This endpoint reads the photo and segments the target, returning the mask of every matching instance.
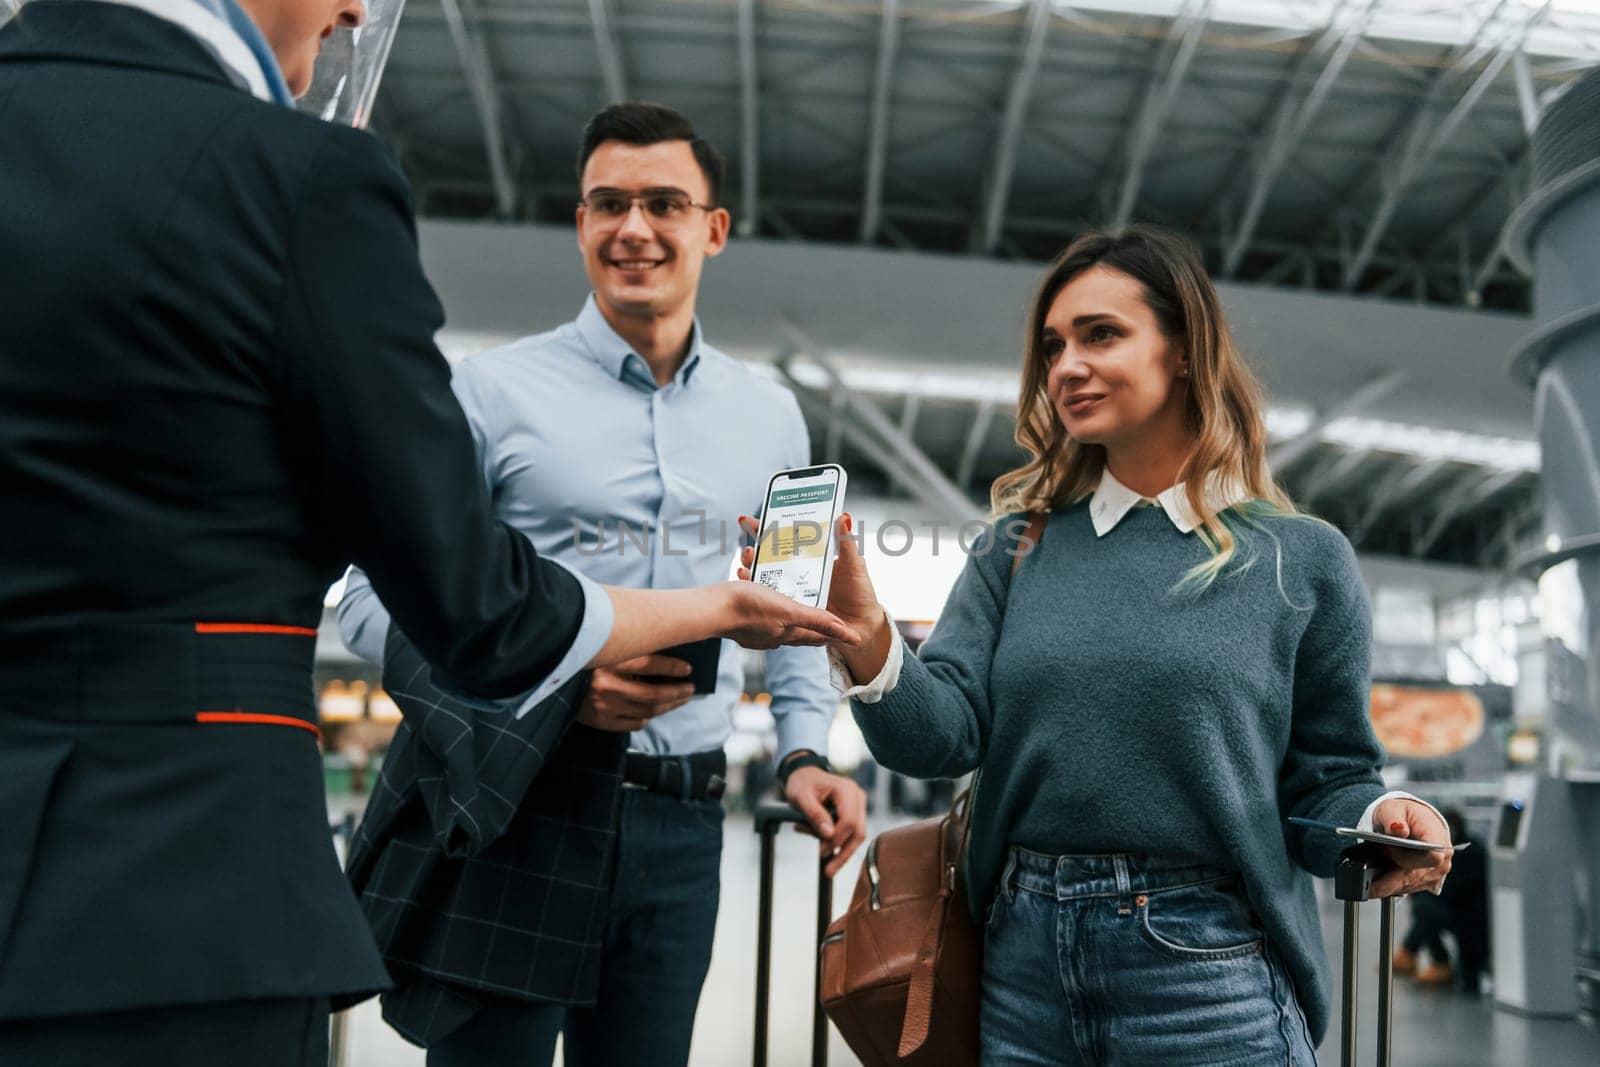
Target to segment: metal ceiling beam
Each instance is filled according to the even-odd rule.
[[[762,197],[762,225],[792,240],[835,239],[838,224],[854,230],[860,219],[861,201],[850,194],[841,197],[776,194],[769,192]],[[941,235],[968,234],[972,220],[970,210],[925,200],[921,202],[886,200],[879,231],[902,250],[948,252],[966,248],[964,237],[931,236],[908,228],[922,223],[937,227]],[[407,154],[406,168],[419,192],[419,215],[436,212],[433,196],[481,198],[492,202],[494,192],[486,176],[463,174],[460,161],[419,150]],[[1322,267],[1335,266],[1341,269],[1348,256],[1332,245],[1263,238],[1252,241],[1252,249],[1281,259],[1277,266],[1248,280],[1253,284],[1294,284],[1310,290],[1322,290],[1313,275]],[[1007,226],[1035,240],[1057,244],[1093,227],[1091,202],[1086,201],[1050,216],[1035,214],[1009,215]],[[1372,266],[1411,271],[1422,268],[1441,294],[1457,287],[1459,271],[1453,260],[1435,262],[1381,251],[1374,256]],[[541,183],[519,182],[518,193],[523,201],[569,200],[572,183],[558,179]],[[1528,282],[1502,263],[1489,274],[1496,283],[1505,283],[1512,298],[1525,293]],[[397,112],[388,119],[389,126],[411,130],[428,121],[424,111]],[[1196,232],[1194,236],[1209,256],[1222,254],[1215,232]],[[830,220],[825,231],[796,220],[813,217]],[[446,211],[447,217],[463,217],[459,202]],[[588,112],[572,111],[569,116],[580,125]],[[1452,304],[1454,300],[1429,298],[1432,303]],[[1498,297],[1493,307],[1513,307]],[[891,175],[887,184],[892,187],[903,184]],[[1299,270],[1305,277],[1291,278]]]
[[[1374,296],[1389,297],[1407,285],[1415,287],[1420,278],[1426,278],[1419,264],[1407,263],[1396,267],[1389,277],[1371,291]]]
[[[1447,496],[1442,507],[1424,533],[1413,546],[1415,556],[1426,556],[1454,521],[1473,509],[1485,503],[1524,474],[1521,470],[1503,470],[1485,479],[1475,479],[1457,489]]]
[[[628,98],[626,79],[619,42],[611,25],[606,0],[588,0],[589,16],[595,40],[598,60],[603,77],[608,103],[622,102]]]
[[[1433,262],[1450,241],[1450,231],[1457,227],[1467,227],[1488,202],[1498,197],[1505,200],[1504,212],[1511,212],[1527,197],[1532,181],[1532,152],[1530,143],[1523,148],[1518,158],[1469,198],[1467,206],[1456,214],[1452,222],[1440,227],[1443,237],[1419,257],[1425,262]],[[1465,304],[1475,308],[1482,305],[1482,290],[1497,274],[1506,275],[1501,270],[1504,253],[1504,229],[1503,225],[1476,269],[1468,271],[1463,297]],[[1520,273],[1512,276],[1520,279]]]
[[[762,37],[765,45],[857,47],[863,36],[870,42],[878,11],[864,2],[816,4],[813,0],[792,0],[787,6],[823,18],[776,27]],[[632,37],[696,42],[729,40],[727,21],[717,10],[730,2],[677,0],[667,5],[645,5],[651,9],[613,14],[612,24]],[[944,10],[914,8],[903,16],[916,28],[931,31],[918,34],[917,53],[965,59],[1012,58],[1015,50],[989,37],[958,32],[962,23],[993,19],[997,11],[1018,6],[1018,0],[995,0],[975,8],[970,19],[952,19]],[[494,0],[483,9],[486,21],[513,26],[534,26],[567,31],[588,29],[589,17],[583,10],[549,4]],[[1095,34],[1098,53],[1112,66],[1134,61],[1137,53],[1124,21],[1098,20],[1063,5],[1055,13],[1056,19]],[[1236,52],[1282,54],[1285,42],[1314,34],[1314,26],[1301,31],[1230,32],[1230,48]],[[1591,68],[1600,57],[1599,51],[1594,57],[1540,62],[1535,71],[1538,77],[1554,77]],[[1406,64],[1421,62],[1415,49],[1427,46],[1414,41],[1410,50],[1398,56],[1384,52],[1373,57],[1407,75],[1415,72]],[[423,0],[416,0],[414,15],[420,20],[436,17],[434,9]],[[1255,71],[1244,68],[1234,73],[1249,78]],[[1363,51],[1379,52],[1366,41]]]
[[[1519,49],[1512,58],[1512,67],[1519,108],[1525,135],[1531,140],[1536,130],[1542,111],[1534,84],[1530,63],[1525,53]]]
[[[1023,123],[1043,54],[1051,17],[1052,0],[1031,0],[1022,50],[1011,80],[992,166],[989,174],[981,226],[975,250],[990,254],[999,246]]]
[[[754,0],[738,0],[738,62],[740,78],[741,144],[741,170],[742,174],[739,233],[748,236],[758,233],[760,215],[758,198],[759,166],[759,107],[755,31]]]
[[[1419,490],[1449,464],[1445,459],[1434,459],[1425,462],[1382,483],[1372,495],[1349,534],[1351,542],[1357,546],[1364,541],[1366,535],[1392,505]]]
[[[829,377],[829,388],[843,395],[848,418],[844,424],[846,437],[854,446],[883,461],[884,467],[928,506],[956,521],[966,521],[981,515],[982,510],[910,439],[872,402],[849,388],[837,368],[797,325],[780,319],[779,330],[789,341],[791,352],[778,361],[779,369],[794,383],[794,376],[787,366],[794,355],[802,353]]]
[[[900,228],[890,221],[884,220],[879,224],[882,232],[896,248],[902,251],[917,251],[917,246]]]
[[[958,487],[964,489],[970,484],[975,471],[976,464],[986,440],[998,406],[993,400],[980,402],[961,453],[954,481]]]
[[[517,204],[516,190],[503,139],[500,106],[501,97],[497,77],[485,47],[473,0],[439,0],[451,40],[465,73],[474,108],[479,121],[493,189],[497,216],[507,220],[515,215]]]
[[[843,438],[891,478],[910,489],[913,495],[926,506],[954,521],[965,522],[981,516],[982,510],[965,495],[950,485],[936,465],[919,450],[898,438],[895,428],[872,402],[845,389],[846,406],[852,416],[841,421]],[[827,408],[793,375],[787,355],[775,365],[803,407],[816,419],[827,418]],[[817,360],[812,353],[807,357],[832,372],[832,367]],[[884,422],[881,426],[875,425],[874,414]]]
[[[1531,174],[1531,144],[1525,144],[1515,158],[1496,168],[1492,178],[1467,198],[1467,205],[1440,226],[1441,238],[1425,250],[1423,259],[1438,255],[1452,241],[1451,230],[1457,225],[1467,223],[1490,201],[1496,198],[1503,198],[1505,211],[1515,210],[1530,190]]]
[[[1087,129],[1127,128],[1126,114],[1088,114],[1072,103],[1075,90],[1103,86],[1108,78],[1118,77],[1120,68],[1098,56],[1095,63],[1076,56],[1079,66],[1058,93],[1034,101],[1027,114],[1030,138],[1042,127],[1053,126],[1071,136]],[[963,124],[993,115],[992,103],[979,98],[982,90],[966,91],[973,79],[947,74],[943,92],[937,95],[897,98],[895,109],[961,117]],[[1207,61],[1193,64],[1183,84],[1189,90],[1208,89],[1214,99],[1224,93],[1262,93],[1280,97],[1286,81],[1281,73],[1270,78],[1251,70],[1214,68]],[[1207,137],[1214,149],[1229,145],[1248,147],[1254,143],[1252,131],[1220,111],[1202,117],[1202,124],[1185,122],[1179,131],[1187,145]],[[1417,94],[1372,87],[1354,79],[1343,79],[1335,88],[1351,107],[1384,107],[1415,102]],[[769,90],[782,87],[819,103],[862,106],[862,93],[847,86],[828,85],[782,86],[769,68],[764,81]],[[502,79],[508,90],[531,92],[604,82],[598,67],[585,76],[527,74]],[[673,78],[673,92],[728,98],[727,80],[704,74],[698,77]],[[1341,154],[1365,150],[1354,141],[1305,141],[1290,166],[1311,153]],[[1503,103],[1494,95],[1481,102],[1473,118],[1490,117],[1498,121],[1520,121],[1515,102]],[[903,40],[896,50],[897,65],[915,59],[931,65],[950,62],[942,53],[918,50]],[[404,72],[405,83],[430,83],[455,74],[440,69],[418,68]],[[809,76],[838,63],[838,50],[822,51],[814,64],[796,70]],[[406,18],[431,26],[444,20],[439,9],[408,8]],[[513,43],[518,39],[479,13],[487,33]],[[1457,156],[1465,167],[1480,158],[1477,154],[1444,152],[1437,161],[1441,166]],[[771,26],[763,24],[760,45],[770,53],[776,44]],[[704,43],[736,47],[735,29]],[[612,19],[612,27],[634,30],[637,24],[630,19]],[[784,70],[784,81],[793,81],[794,71]],[[902,28],[910,23],[910,16],[901,13]],[[1479,169],[1501,161],[1484,159]],[[1062,21],[1059,9],[1051,17]],[[585,20],[584,33],[593,35]],[[634,35],[648,35],[642,28]],[[891,140],[891,154],[898,142]]]
[[[922,397],[915,393],[907,393],[904,398],[901,415],[897,429],[900,435],[908,442],[915,446],[915,428],[920,413]],[[898,479],[891,479],[891,491],[895,488]]]
[[[1481,306],[1483,289],[1489,283],[1500,266],[1505,252],[1503,232],[1497,239],[1481,264],[1473,273],[1465,293],[1465,300],[1468,305],[1474,307]]]
[[[1396,369],[1355,390],[1339,401],[1320,410],[1305,430],[1280,444],[1269,447],[1268,460],[1271,470],[1275,473],[1283,470],[1311,451],[1321,439],[1322,432],[1337,419],[1353,414],[1394,391],[1409,378],[1408,372]]]
[[[1374,455],[1375,450],[1369,447],[1354,449],[1334,459],[1325,466],[1320,468],[1306,479],[1306,488],[1300,497],[1309,502],[1326,495],[1341,487],[1350,477],[1358,472]]]
[[[829,414],[827,422],[825,453],[826,462],[841,463],[845,399],[842,393],[835,391],[830,395]]]
[[[875,242],[882,219],[882,197],[887,156],[890,97],[899,41],[899,0],[884,0],[870,118],[866,178],[859,238],[864,243]]]
[[[764,218],[769,226],[781,236],[790,240],[802,241],[806,239],[806,235],[785,218],[780,212],[769,205],[764,211]]]
[[[1340,25],[1345,6],[1336,8],[1321,38],[1299,62],[1267,126],[1267,139],[1256,159],[1245,209],[1224,254],[1223,274],[1236,276],[1277,178],[1301,141],[1312,120],[1326,101],[1350,57],[1360,42],[1378,0],[1367,0],[1349,24]],[[1323,55],[1327,57],[1304,99],[1298,96],[1298,87]]]
[[[1120,230],[1130,222],[1155,140],[1170,113],[1204,31],[1212,0],[1186,0],[1159,52],[1142,100],[1122,170],[1121,187],[1112,223],[1113,228]]]
[[[1508,565],[1520,556],[1541,530],[1543,509],[1539,494],[1535,491],[1529,504],[1512,512],[1502,524],[1500,530],[1484,553],[1484,559],[1490,558],[1492,553],[1498,554],[1500,560]]]
[[[889,203],[884,207],[885,227],[893,220],[926,222],[954,226],[970,220],[970,214],[957,207],[925,204]],[[1030,215],[1011,215],[1008,224],[1021,230],[1054,236],[1071,236],[1094,225],[1086,216],[1073,218],[1069,213],[1056,216]],[[815,196],[785,196],[767,199],[793,209],[834,216],[858,217],[860,206],[855,200]],[[1253,247],[1276,255],[1313,256],[1319,261],[1343,263],[1349,257],[1330,244],[1310,244],[1273,239],[1254,241]],[[1373,264],[1413,270],[1419,261],[1409,256],[1400,256],[1381,251],[1373,256]],[[1455,274],[1454,262],[1449,264],[1423,265],[1442,274]],[[1201,244],[1208,248],[1214,246],[1205,234],[1195,234]]]
[[[907,484],[915,484],[915,473],[902,459],[891,452],[858,425],[845,419],[839,426],[843,439],[865,456],[889,477],[899,477]],[[786,361],[780,360],[774,365],[795,397],[805,415],[813,422],[825,421],[829,416],[829,408],[821,402],[794,375]]]
[[[1450,68],[1440,72],[1430,86],[1408,129],[1388,161],[1380,170],[1381,201],[1364,234],[1359,248],[1346,267],[1341,286],[1348,291],[1359,283],[1401,203],[1403,197],[1454,133],[1520,48],[1527,34],[1549,9],[1550,0],[1536,10],[1492,52],[1481,71],[1443,119],[1435,123],[1432,106],[1441,94],[1452,73]],[[1481,47],[1474,46],[1467,55],[1474,62]],[[1499,12],[1497,7],[1488,22]]]
[[[1280,261],[1254,281],[1259,284],[1266,285],[1276,285],[1283,281],[1297,269],[1301,268],[1303,264],[1300,257],[1293,254],[1283,256]]]

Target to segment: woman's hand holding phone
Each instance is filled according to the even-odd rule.
[[[854,539],[849,536],[853,528],[851,516],[847,513],[840,516],[836,523],[837,558],[834,562],[827,606],[828,611],[862,638],[859,644],[830,643],[830,647],[838,654],[855,681],[868,682],[881,671],[887,659],[893,636],[888,617],[877,597],[865,564]],[[755,549],[745,546],[740,555],[739,579],[751,581]],[[759,522],[750,516],[739,516],[740,527],[753,538],[759,537]]]

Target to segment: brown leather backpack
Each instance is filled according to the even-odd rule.
[[[960,867],[965,856],[974,786],[956,799],[949,814],[883,832],[870,843],[847,911],[829,926],[821,944],[821,998],[826,1011],[864,1067],[971,1067],[979,1062],[978,1016],[981,975],[981,933],[971,921]],[[1037,546],[1047,516],[1033,513],[1024,536]],[[1013,578],[1024,553],[1013,558]]]

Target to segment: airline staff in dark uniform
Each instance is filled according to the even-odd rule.
[[[279,107],[308,85],[319,40],[364,16],[359,0],[34,0],[0,31],[0,1064],[321,1065],[329,997],[380,989],[388,979],[330,845],[309,674],[324,591],[350,561],[361,566],[440,681],[467,694],[501,699],[566,683],[574,672],[719,633],[761,648],[850,633],[832,617],[744,584],[664,592],[604,589],[537,555],[524,538],[493,520],[446,364],[431,343],[443,315],[418,263],[406,182],[374,138]]]

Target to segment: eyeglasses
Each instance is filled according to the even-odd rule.
[[[594,192],[579,201],[578,205],[585,208],[601,223],[618,223],[630,213],[634,203],[638,203],[653,227],[670,228],[682,225],[688,220],[691,209],[715,210],[715,205],[694,202],[687,193],[657,190],[634,194],[609,191]]]

